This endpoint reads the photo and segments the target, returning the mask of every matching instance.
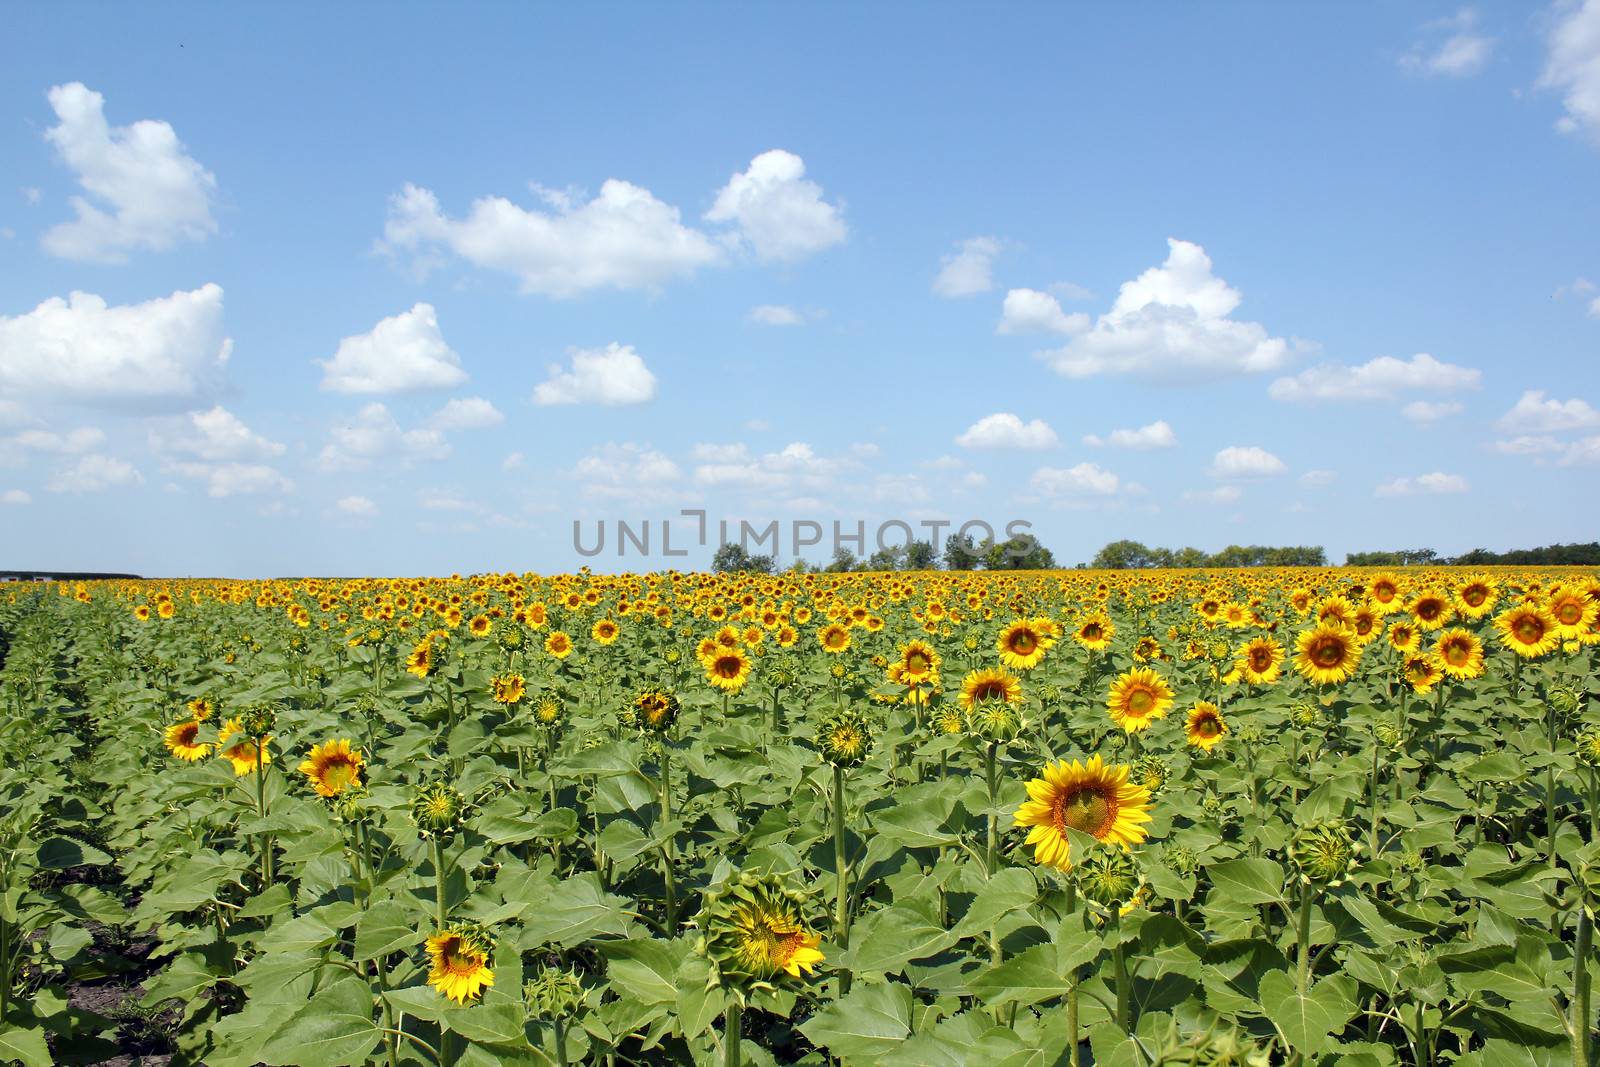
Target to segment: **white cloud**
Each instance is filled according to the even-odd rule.
[[[139,471],[125,460],[100,454],[89,454],[82,457],[73,464],[59,471],[47,486],[50,492],[76,494],[98,492],[111,488],[141,483],[143,478]]]
[[[1506,433],[1555,433],[1588,429],[1600,426],[1600,413],[1583,400],[1575,398],[1565,401],[1546,399],[1546,394],[1539,390],[1525,391],[1516,404],[1498,421],[1497,426]]]
[[[777,148],[755,156],[745,171],[734,174],[719,192],[711,209],[704,215],[708,221],[734,223],[761,261],[796,261],[845,241],[847,231],[837,207],[822,200],[822,187],[805,178],[805,165],[800,156]]]
[[[1031,488],[1045,496],[1108,496],[1116,494],[1121,483],[1117,475],[1092,463],[1084,462],[1069,468],[1042,467],[1035,471],[1030,480]]]
[[[217,229],[211,214],[211,200],[216,185],[214,177],[185,152],[172,127],[164,121],[143,120],[124,127],[109,127],[103,113],[104,96],[76,82],[51,88],[47,97],[60,122],[45,133],[88,196],[72,198],[76,219],[50,228],[41,239],[46,252],[62,258],[107,263],[125,263],[129,251],[139,249],[165,250],[182,240],[202,240]]]
[[[383,403],[374,402],[365,406],[350,420],[335,426],[330,433],[330,441],[319,454],[319,465],[327,471],[360,470],[379,459],[406,462],[446,458],[451,450],[440,431],[433,429],[402,430]]]
[[[1039,450],[1051,448],[1058,444],[1058,438],[1054,430],[1039,418],[1025,424],[1019,416],[1009,413],[997,413],[981,418],[954,440],[961,447],[977,449],[1006,449]]]
[[[195,290],[132,305],[109,306],[99,295],[73,291],[67,300],[49,298],[30,312],[10,319],[0,315],[0,393],[91,403],[139,401],[162,403],[190,400],[207,390],[231,352],[232,342],[223,335],[223,290],[213,283]]]
[[[1274,370],[1283,366],[1290,356],[1290,342],[1270,336],[1259,323],[1237,321],[1229,317],[1242,300],[1239,293],[1213,274],[1211,262],[1201,245],[1169,238],[1169,255],[1164,263],[1123,284],[1111,309],[1099,317],[1092,329],[1073,337],[1064,347],[1040,354],[1061,374],[1075,378],[1106,374],[1134,374],[1166,381],[1192,381]]]
[[[0,493],[0,505],[8,505],[19,506],[31,503],[31,495],[24,490],[12,489]]]
[[[318,361],[325,371],[321,389],[356,394],[388,393],[456,387],[468,379],[455,352],[446,344],[439,329],[434,307],[420,302],[408,311],[380,320],[371,331],[342,339],[331,361]]]
[[[790,326],[801,325],[805,321],[803,315],[791,307],[783,305],[772,305],[768,304],[755,306],[749,313],[749,320],[754,323],[771,326]]]
[[[1080,333],[1089,328],[1089,317],[1083,313],[1066,314],[1054,295],[1032,289],[1020,288],[1008,291],[1002,305],[1002,317],[995,331],[1000,334],[1027,334],[1048,332],[1066,334]]]
[[[558,364],[549,366],[550,378],[536,387],[532,399],[539,405],[597,404],[609,406],[636,404],[648,401],[655,396],[656,378],[632,346],[612,342],[602,349],[569,349],[572,369],[564,371]]]
[[[1381,497],[1396,497],[1418,495],[1457,494],[1466,492],[1470,486],[1463,476],[1433,472],[1413,478],[1402,477],[1393,479],[1378,486],[1374,494]]]
[[[932,495],[919,476],[912,474],[882,474],[875,477],[872,488],[872,499],[877,503],[903,506],[925,504],[932,500]]]
[[[682,473],[677,464],[664,454],[647,446],[628,443],[607,445],[578,461],[575,472],[585,496],[635,501],[661,498],[670,491],[665,487],[682,479]]]
[[[476,200],[467,216],[455,220],[444,215],[433,192],[408,183],[391,201],[383,245],[428,255],[440,246],[478,267],[517,275],[523,292],[565,298],[595,289],[651,289],[722,261],[724,252],[705,234],[682,224],[679,209],[656,199],[648,190],[619,179],[608,179],[595,198],[580,203],[572,194],[534,187],[549,211],[529,210],[498,196]]]
[[[1481,371],[1441,361],[1426,353],[1419,353],[1407,361],[1388,356],[1379,357],[1354,367],[1334,362],[1311,367],[1295,376],[1276,379],[1269,387],[1269,395],[1277,401],[1304,402],[1323,400],[1392,400],[1401,391],[1451,392],[1477,389],[1481,381]]]
[[[183,461],[170,464],[170,469],[184,477],[205,483],[208,495],[214,498],[271,493],[287,494],[293,491],[294,483],[270,466],[258,463],[224,462],[216,463]]]
[[[1502,454],[1526,456],[1534,456],[1561,452],[1566,447],[1557,438],[1547,435],[1522,435],[1509,439],[1499,440],[1493,443],[1494,450]]]
[[[1557,123],[1557,129],[1567,133],[1581,133],[1600,145],[1600,0],[1583,0],[1579,3],[1569,3],[1559,6],[1563,16],[1554,25],[1548,39],[1549,51],[1539,85],[1562,92],[1565,113]]]
[[[936,295],[946,298],[957,298],[989,291],[993,288],[992,273],[993,261],[1001,250],[1001,243],[993,237],[982,236],[960,241],[957,252],[943,256],[941,269],[932,284],[932,290]]]
[[[853,456],[863,459],[875,458],[881,454],[880,446],[872,442],[855,442],[850,444],[849,450]]]
[[[1464,406],[1457,402],[1435,402],[1418,400],[1405,405],[1401,410],[1401,415],[1411,421],[1421,424],[1429,424],[1460,413],[1464,410]]]
[[[1210,472],[1213,477],[1227,479],[1282,475],[1287,469],[1281,459],[1259,447],[1253,446],[1230,446],[1217,451]]]
[[[457,431],[492,428],[504,422],[504,415],[487,399],[480,397],[453,398],[435,412],[428,422],[431,427],[443,431]]]
[[[364,496],[353,495],[340,498],[336,503],[337,510],[346,515],[357,518],[369,518],[377,516],[379,512],[377,505],[370,499]]]
[[[456,491],[436,488],[423,488],[417,492],[417,505],[426,510],[452,512],[477,512],[483,510],[481,506],[469,500]]]
[[[283,444],[271,441],[253,431],[236,416],[218,405],[207,411],[195,411],[179,418],[159,420],[151,429],[150,444],[155,451],[213,462],[234,461],[281,456],[286,450]]]
[[[714,463],[735,463],[742,462],[748,458],[749,454],[747,446],[741,443],[722,444],[716,443],[696,443],[691,450],[692,458],[699,462]]]
[[[1169,448],[1178,445],[1176,435],[1168,423],[1162,419],[1136,429],[1116,429],[1106,439],[1094,434],[1086,435],[1082,440],[1093,448],[1107,446],[1142,451]]]
[[[39,420],[21,403],[0,397],[0,430],[10,429],[23,426],[37,425]]]
[[[1234,503],[1241,499],[1243,494],[1241,488],[1236,485],[1224,485],[1207,490],[1190,490],[1183,492],[1182,499],[1191,502],[1220,505]]]
[[[526,457],[521,451],[515,451],[505,456],[501,465],[504,471],[511,471],[520,469],[525,465]]]
[[[1600,434],[1580,439],[1568,446],[1560,461],[1563,466],[1581,465],[1588,466],[1600,465]]]
[[[1465,77],[1477,74],[1483,69],[1493,49],[1494,39],[1477,31],[1478,16],[1472,8],[1462,8],[1455,15],[1428,23],[1424,28],[1424,39],[1400,59],[1403,68],[1421,74],[1457,77]]]
[[[1332,484],[1337,480],[1337,474],[1331,470],[1321,469],[1315,469],[1304,472],[1299,479],[1302,485],[1312,488],[1323,488]]]
[[[13,436],[8,443],[23,450],[57,454],[81,454],[97,447],[105,441],[105,434],[96,427],[81,427],[62,434],[43,430],[27,430]]]
[[[844,466],[841,461],[819,456],[805,442],[794,442],[775,452],[753,455],[741,446],[720,453],[695,467],[694,480],[701,485],[730,487],[763,492],[790,491],[820,491],[831,487],[834,478]],[[714,455],[702,452],[697,457]]]

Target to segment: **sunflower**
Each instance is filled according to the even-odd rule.
[[[936,734],[951,735],[958,735],[965,732],[967,724],[966,719],[959,706],[944,702],[932,717],[930,723],[931,727]]]
[[[705,952],[715,961],[723,977],[765,983],[784,975],[797,978],[810,974],[825,957],[819,949],[820,935],[809,929],[803,914],[804,895],[787,887],[779,876],[744,874],[728,889],[709,893],[699,924],[705,932]]]
[[[1239,653],[1237,664],[1241,675],[1246,682],[1253,685],[1268,685],[1278,680],[1285,655],[1283,647],[1272,637],[1256,637],[1246,644]]]
[[[1132,651],[1132,656],[1136,662],[1145,663],[1155,660],[1163,660],[1167,657],[1158,640],[1154,636],[1144,635],[1137,641]]]
[[[824,651],[831,654],[839,654],[849,649],[851,642],[851,637],[848,628],[838,623],[830,623],[818,631],[818,641]]]
[[[313,746],[308,757],[298,768],[311,782],[320,797],[335,797],[349,788],[361,786],[361,769],[364,765],[364,760],[359,750],[352,750],[348,740],[342,739]]]
[[[428,985],[458,1004],[477,997],[482,988],[494,986],[494,975],[489,965],[492,943],[485,932],[479,927],[469,925],[443,930],[428,939],[426,948],[431,962]]]
[[[194,721],[201,724],[211,718],[215,708],[213,700],[209,697],[198,697],[187,702],[185,706]]]
[[[1583,589],[1573,586],[1559,586],[1551,591],[1545,605],[1548,612],[1555,620],[1557,636],[1563,640],[1574,640],[1585,633],[1596,618],[1597,605],[1588,599]]]
[[[139,621],[146,622],[151,618],[151,611],[148,605],[137,605],[133,610],[134,617]]]
[[[469,630],[474,636],[480,637],[487,636],[493,627],[492,619],[487,615],[480,614],[473,617],[468,624]]]
[[[1037,620],[1023,619],[1012,623],[1002,630],[997,639],[997,646],[1002,663],[1015,669],[1026,670],[1033,668],[1041,661],[1050,644],[1050,640],[1037,624]]]
[[[1429,653],[1415,653],[1407,656],[1402,666],[1402,678],[1420,695],[1428,693],[1444,676],[1443,668],[1435,656]]]
[[[1086,763],[1062,761],[1045,765],[1041,777],[1025,783],[1029,798],[1014,812],[1014,825],[1031,827],[1025,842],[1034,846],[1035,862],[1066,870],[1071,868],[1069,829],[1083,832],[1099,840],[1126,848],[1142,842],[1147,834],[1142,825],[1150,821],[1148,789],[1131,783],[1127,765],[1107,766],[1097,754]]]
[[[1336,684],[1344,682],[1353,674],[1361,658],[1361,647],[1349,630],[1333,624],[1323,623],[1301,633],[1296,640],[1295,669],[1308,680],[1318,684]]]
[[[570,636],[563,631],[557,630],[549,634],[544,643],[544,648],[547,653],[558,659],[564,659],[572,653],[573,645]]]
[[[1008,703],[1019,703],[1022,698],[1022,688],[1020,680],[1003,669],[991,668],[971,671],[963,680],[959,701],[962,708],[969,711],[975,703],[992,700],[1001,700]]]
[[[1558,635],[1559,623],[1543,606],[1535,603],[1519,603],[1498,615],[1494,620],[1501,642],[1522,658],[1532,658],[1544,655],[1555,649],[1561,640]]]
[[[1116,632],[1116,628],[1109,618],[1101,614],[1096,614],[1084,620],[1073,633],[1073,640],[1082,647],[1091,651],[1103,651],[1109,647]]]
[[[920,640],[912,640],[899,650],[897,663],[891,665],[894,681],[910,686],[937,681],[942,659],[932,646]]]
[[[1437,591],[1423,591],[1408,604],[1407,608],[1420,630],[1431,631],[1439,629],[1446,625],[1453,616],[1454,610],[1450,598]]]
[[[1392,647],[1402,653],[1408,653],[1414,651],[1420,644],[1420,635],[1415,626],[1409,622],[1401,620],[1391,624],[1387,634],[1387,640]]]
[[[224,722],[219,732],[217,744],[217,755],[230,761],[236,776],[243,776],[251,773],[257,769],[259,756],[262,763],[272,763],[272,756],[269,746],[272,737],[266,735],[260,739],[259,747],[255,739],[245,736],[232,745],[227,744],[234,735],[243,733],[239,718],[230,718]]]
[[[1211,702],[1199,701],[1188,713],[1186,719],[1186,738],[1189,744],[1208,752],[1221,741],[1227,731],[1227,727],[1219,708]]]
[[[616,641],[620,633],[620,628],[616,622],[608,618],[597,620],[591,629],[591,636],[594,640],[602,645],[610,645]]]
[[[1392,572],[1384,572],[1372,577],[1367,591],[1370,602],[1378,613],[1384,616],[1404,609],[1401,601],[1402,589],[1402,579]]]
[[[1457,612],[1467,619],[1475,620],[1484,617],[1492,611],[1499,597],[1499,588],[1488,576],[1479,575],[1468,579],[1454,592],[1454,605]]]
[[[1144,730],[1155,720],[1165,717],[1173,702],[1173,692],[1165,680],[1154,670],[1147,668],[1135,668],[1124,673],[1112,683],[1108,696],[1108,709],[1112,720],[1130,734]]]
[[[780,647],[787,648],[791,647],[798,641],[798,633],[793,626],[785,624],[778,628],[775,640]]]
[[[1456,680],[1476,678],[1483,673],[1484,667],[1483,645],[1480,639],[1470,631],[1459,627],[1444,631],[1436,641],[1433,651],[1445,673]]]
[[[209,744],[196,742],[200,726],[200,722],[192,718],[171,723],[164,731],[164,746],[177,758],[190,762],[198,761],[208,755],[211,749]]]
[[[515,705],[521,701],[526,691],[525,680],[521,674],[495,675],[491,680],[491,691],[494,702],[506,705]]]
[[[705,670],[707,679],[712,685],[729,693],[738,693],[743,687],[751,674],[751,660],[739,649],[735,648],[722,651],[705,661]]]
[[[406,671],[420,678],[428,678],[438,666],[437,659],[431,638],[425,638],[414,646],[406,661]]]

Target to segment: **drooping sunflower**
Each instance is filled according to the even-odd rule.
[[[526,691],[525,679],[521,674],[513,673],[505,675],[496,675],[491,680],[491,694],[495,702],[506,705],[515,705],[521,701]]]
[[[211,744],[196,742],[201,723],[192,718],[178,721],[167,726],[164,732],[164,745],[173,756],[188,762],[194,762],[206,757],[211,751]]]
[[[1268,685],[1278,681],[1285,656],[1284,648],[1273,638],[1264,636],[1251,639],[1240,651],[1237,662],[1243,680],[1252,685]]]
[[[729,693],[738,693],[746,683],[751,673],[752,664],[750,659],[740,648],[722,650],[704,662],[707,680],[715,687]]]
[[[1025,842],[1034,847],[1035,862],[1064,870],[1071,869],[1069,829],[1089,834],[1097,840],[1127,848],[1142,842],[1147,834],[1142,825],[1150,821],[1148,789],[1130,782],[1130,769],[1127,765],[1108,766],[1095,754],[1086,765],[1077,761],[1046,764],[1040,777],[1025,783],[1029,798],[1014,812],[1014,825],[1031,827]]]
[[[1515,605],[1495,617],[1495,624],[1501,643],[1523,658],[1536,658],[1552,651],[1559,645],[1558,622],[1541,604],[1524,602]]]
[[[1154,670],[1147,668],[1135,668],[1123,673],[1111,685],[1108,696],[1108,710],[1113,721],[1130,734],[1146,730],[1153,721],[1164,717],[1173,704],[1173,691],[1165,680]]]
[[[320,797],[336,797],[347,789],[360,786],[364,760],[359,750],[353,750],[347,738],[313,746],[308,757],[298,768],[311,782]]]
[[[478,996],[482,989],[494,986],[494,976],[490,964],[493,945],[486,932],[475,925],[464,925],[440,931],[427,939],[427,951],[431,962],[428,984],[446,997],[458,1003],[463,1003]]]
[[[1459,627],[1446,630],[1437,639],[1433,651],[1444,672],[1452,678],[1460,680],[1475,678],[1481,675],[1484,669],[1483,645],[1480,639],[1470,631]]]
[[[819,629],[818,636],[819,644],[825,652],[832,654],[839,654],[849,649],[851,642],[851,637],[848,628],[838,623],[831,623]]]
[[[670,729],[677,720],[680,708],[680,704],[675,694],[669,690],[657,687],[643,690],[635,697],[633,705],[635,720],[640,727],[662,733]]]
[[[420,678],[427,678],[437,667],[437,660],[433,643],[431,639],[425,638],[414,646],[406,661],[406,671]]]
[[[620,628],[616,622],[608,618],[604,618],[595,622],[591,629],[591,637],[601,645],[609,645],[614,643],[620,634]]]
[[[714,961],[723,980],[732,983],[751,982],[766,985],[786,975],[797,979],[811,974],[824,957],[819,948],[821,936],[810,929],[804,914],[805,894],[788,887],[780,876],[745,873],[725,888],[708,892],[699,923],[705,934],[700,949]]]
[[[975,703],[992,700],[999,700],[1014,704],[1022,700],[1022,686],[1020,680],[1002,668],[973,670],[963,678],[959,702],[964,710],[969,711]]]
[[[244,732],[238,718],[230,718],[224,722],[219,732],[217,744],[217,755],[230,761],[236,776],[241,777],[256,771],[259,757],[262,763],[271,763],[270,735],[262,737],[259,748],[256,739],[245,735],[230,745],[230,740]]]
[[[1219,708],[1213,703],[1206,701],[1199,701],[1188,713],[1186,719],[1186,738],[1189,744],[1208,752],[1220,742],[1227,731],[1227,726]]]
[[[1297,637],[1294,667],[1306,679],[1317,684],[1338,684],[1347,680],[1354,672],[1361,658],[1361,647],[1349,630],[1337,625],[1324,623],[1302,632]]]
[[[1096,614],[1084,620],[1073,633],[1073,640],[1087,650],[1099,652],[1109,648],[1117,629],[1109,618],[1101,614]]]
[[[1004,628],[997,637],[997,646],[1002,663],[1014,669],[1029,670],[1036,666],[1043,658],[1049,646],[1049,639],[1037,624],[1036,620],[1020,619]]]
[[[569,635],[562,630],[551,631],[544,643],[544,648],[547,653],[556,658],[563,660],[569,656],[573,649],[573,644]]]

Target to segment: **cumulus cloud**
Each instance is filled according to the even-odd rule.
[[[683,471],[668,456],[646,445],[626,444],[608,444],[579,460],[575,470],[583,494],[590,497],[633,501],[664,498],[671,490],[663,488],[681,480]]]
[[[1547,399],[1544,390],[1525,391],[1518,401],[1497,423],[1498,428],[1507,433],[1556,433],[1582,430],[1600,426],[1600,413],[1583,400],[1575,398],[1564,401]]]
[[[1201,245],[1169,238],[1169,255],[1164,263],[1123,284],[1111,309],[1097,319],[1093,328],[1074,336],[1064,347],[1040,354],[1056,371],[1071,378],[1127,373],[1166,381],[1193,381],[1279,369],[1290,357],[1290,342],[1270,336],[1262,325],[1229,317],[1241,302],[1241,295],[1212,273],[1212,264]]]
[[[932,283],[932,290],[936,295],[946,298],[957,298],[989,291],[993,288],[992,273],[993,261],[1001,250],[1001,243],[993,237],[982,236],[960,241],[957,251],[942,258],[942,267]]]
[[[451,448],[441,432],[435,429],[403,430],[383,403],[374,402],[365,406],[351,419],[332,427],[328,444],[320,451],[318,463],[326,471],[362,470],[379,460],[405,463],[446,458]]]
[[[1315,469],[1304,472],[1299,479],[1300,483],[1309,488],[1322,488],[1333,484],[1337,479],[1336,473],[1330,470],[1322,469]]]
[[[1282,460],[1264,449],[1254,446],[1230,446],[1217,451],[1210,470],[1212,477],[1227,479],[1273,476],[1284,474],[1287,469]]]
[[[20,450],[67,455],[85,453],[101,445],[105,439],[105,434],[96,427],[80,427],[64,433],[41,430],[25,430],[13,436],[5,443]]]
[[[143,477],[131,463],[119,458],[96,453],[80,457],[77,461],[57,472],[46,487],[50,492],[77,494],[100,492],[110,488],[121,487],[142,483]]]
[[[1077,496],[1110,496],[1116,494],[1121,484],[1118,475],[1089,462],[1082,462],[1070,468],[1042,467],[1035,471],[1030,480],[1031,487],[1043,496],[1052,497]]]
[[[1190,502],[1219,505],[1232,504],[1241,499],[1243,494],[1242,489],[1236,485],[1224,485],[1205,490],[1190,490],[1182,492],[1182,500]]]
[[[1462,476],[1433,471],[1413,478],[1399,477],[1378,485],[1374,494],[1381,497],[1396,497],[1420,495],[1460,494],[1469,490],[1468,481]]]
[[[797,261],[844,241],[848,232],[837,207],[823,200],[823,190],[818,184],[805,178],[805,165],[800,156],[777,148],[756,156],[745,170],[732,176],[720,191],[705,218],[710,222],[733,223],[760,261]]]
[[[446,344],[440,332],[434,306],[420,302],[408,311],[380,320],[371,331],[342,339],[331,361],[318,361],[325,371],[321,389],[354,394],[389,393],[448,388],[462,384],[467,378],[456,353]]]
[[[772,326],[794,326],[803,324],[804,316],[790,306],[765,304],[753,307],[749,314],[749,320],[756,324]]]
[[[1565,447],[1560,463],[1564,466],[1571,466],[1575,465],[1592,466],[1600,465],[1600,434],[1583,438]]]
[[[612,342],[602,349],[569,348],[570,368],[565,370],[558,365],[549,366],[550,378],[536,387],[532,400],[540,405],[596,404],[610,406],[637,404],[649,401],[655,396],[656,378],[632,346]]]
[[[182,417],[159,420],[150,429],[150,446],[157,452],[215,462],[268,458],[281,455],[287,450],[283,444],[269,440],[253,431],[236,416],[219,405],[208,410],[191,412]]]
[[[223,333],[223,290],[213,283],[139,304],[112,306],[97,295],[74,291],[67,299],[49,298],[30,312],[11,318],[0,316],[0,392],[57,401],[101,404],[135,402],[158,406],[191,400],[208,390],[231,353],[232,343]]]
[[[706,458],[694,468],[694,480],[701,485],[728,487],[761,492],[821,491],[830,487],[845,463],[840,460],[819,456],[808,443],[794,442],[775,452],[752,454],[743,445],[725,446],[718,452],[697,451],[697,458]]]
[[[459,431],[491,428],[504,422],[504,415],[487,399],[480,397],[452,398],[431,416],[429,424],[433,429],[444,431]]]
[[[1002,317],[995,331],[1000,334],[1059,333],[1064,334],[1080,333],[1089,328],[1089,318],[1085,313],[1065,313],[1054,295],[1032,289],[1021,288],[1009,290],[1003,302]]]
[[[1479,73],[1488,61],[1495,43],[1493,38],[1478,31],[1478,14],[1471,8],[1462,8],[1452,16],[1427,23],[1423,28],[1422,39],[1401,58],[1401,67],[1418,74],[1454,77],[1467,77]]]
[[[18,489],[11,489],[0,493],[0,505],[7,505],[18,506],[30,504],[32,499],[28,492]]]
[[[1464,410],[1464,406],[1456,402],[1434,402],[1417,400],[1405,405],[1401,410],[1402,416],[1413,422],[1421,424],[1429,424],[1460,413]]]
[[[364,496],[356,495],[351,495],[339,499],[336,503],[336,509],[343,514],[355,518],[369,518],[377,516],[379,512],[377,505],[370,499]]]
[[[1058,438],[1054,430],[1042,420],[1036,419],[1026,423],[1017,415],[1010,413],[997,413],[981,418],[954,440],[961,447],[976,449],[1006,449],[1039,450],[1051,448],[1058,444]]]
[[[169,469],[182,476],[204,484],[208,496],[215,498],[224,498],[239,495],[255,495],[271,493],[287,494],[293,491],[294,483],[271,466],[259,463],[228,462],[214,463],[180,461],[167,465]]]
[[[1093,448],[1108,446],[1140,451],[1161,449],[1173,447],[1178,443],[1175,433],[1167,422],[1160,420],[1136,429],[1116,429],[1104,438],[1094,434],[1086,435],[1082,440]]]
[[[59,122],[44,135],[74,174],[85,195],[71,199],[76,219],[52,227],[43,236],[42,245],[51,255],[74,260],[108,263],[125,263],[131,249],[165,250],[184,240],[202,240],[216,230],[210,207],[216,184],[214,177],[186,153],[173,128],[165,121],[143,120],[124,127],[110,127],[105,117],[103,96],[76,82],[50,88],[47,96]]]
[[[1600,146],[1600,0],[1582,0],[1581,3],[1568,2],[1560,7],[1562,14],[1553,25],[1548,40],[1548,52],[1539,85],[1561,92],[1565,113],[1556,125],[1564,133],[1580,133]]]
[[[1269,387],[1269,396],[1276,400],[1288,402],[1307,402],[1325,400],[1392,400],[1403,391],[1452,392],[1477,389],[1481,382],[1481,371],[1444,362],[1426,353],[1418,353],[1408,361],[1388,356],[1379,357],[1354,367],[1334,361],[1309,368],[1295,376],[1276,379]]]

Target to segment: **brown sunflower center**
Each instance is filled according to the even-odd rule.
[[[906,664],[906,669],[914,673],[921,673],[926,671],[930,667],[930,662],[927,656],[923,653],[918,651],[914,651],[907,657]]]
[[[1470,659],[1470,648],[1465,641],[1456,640],[1446,643],[1442,651],[1444,660],[1453,666],[1464,666]]]
[[[1249,656],[1249,662],[1252,670],[1258,673],[1263,673],[1271,667],[1271,653],[1269,649],[1258,647],[1251,650]]]
[[[1116,818],[1116,806],[1114,801],[1101,787],[1094,786],[1075,790],[1061,795],[1054,813],[1058,830],[1073,829],[1102,839]]]
[[[1098,623],[1089,623],[1084,626],[1082,632],[1084,639],[1092,641],[1101,639],[1103,631],[1101,627]]]
[[[1344,647],[1342,641],[1333,637],[1328,637],[1320,640],[1313,646],[1311,658],[1315,663],[1324,668],[1329,668],[1337,666],[1344,660]]]
[[[1196,734],[1203,738],[1212,738],[1220,735],[1221,731],[1220,723],[1214,717],[1206,716],[1196,722],[1194,728]]]
[[[1462,601],[1468,605],[1475,608],[1482,605],[1487,598],[1488,592],[1484,586],[1472,585],[1463,590],[1461,597]]]
[[[1555,612],[1556,618],[1564,625],[1570,626],[1575,625],[1579,622],[1583,614],[1583,607],[1578,602],[1571,600],[1566,600],[1557,605]]]
[[[743,663],[739,657],[731,656],[722,656],[715,661],[714,670],[717,675],[725,679],[731,679],[737,677],[741,670]]]
[[[1530,614],[1518,618],[1514,625],[1514,632],[1517,638],[1528,645],[1537,643],[1544,637],[1544,627],[1541,621],[1535,616]]]
[[[1029,630],[1021,630],[1011,636],[1010,647],[1013,652],[1025,655],[1031,653],[1037,646],[1036,636]]]
[[[320,773],[321,780],[328,788],[341,791],[356,782],[359,770],[353,761],[338,756],[324,765]]]
[[[1430,598],[1417,602],[1416,613],[1419,618],[1430,621],[1438,617],[1442,612],[1444,608],[1443,602],[1436,599]]]
[[[1148,713],[1155,703],[1155,698],[1153,693],[1146,689],[1140,688],[1131,692],[1127,698],[1127,707],[1130,712],[1136,715],[1143,715]]]

